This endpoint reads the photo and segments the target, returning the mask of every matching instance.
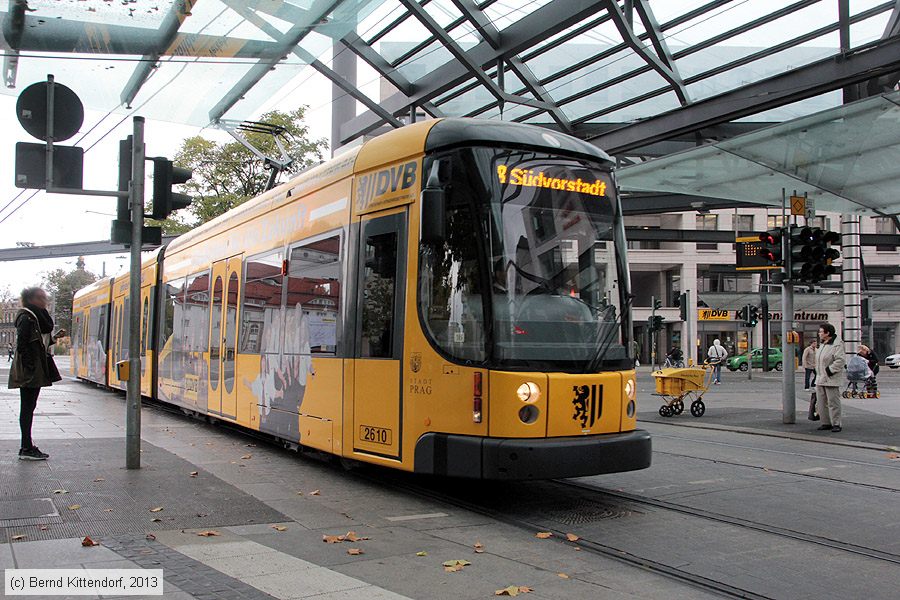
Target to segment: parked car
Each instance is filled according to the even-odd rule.
[[[900,368],[900,354],[893,354],[885,357],[885,365],[893,369]]]
[[[748,370],[748,355],[745,353],[732,356],[726,359],[726,366],[731,371],[735,371],[739,370],[745,372]],[[769,348],[768,353],[768,361],[769,369],[774,369],[778,371],[783,371],[783,356],[780,348]],[[761,348],[753,348],[750,353],[753,368],[763,368],[762,360],[763,356]]]

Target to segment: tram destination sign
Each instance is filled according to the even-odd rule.
[[[740,237],[736,238],[736,270],[749,271],[756,271],[780,269],[780,267],[770,265],[762,255],[762,243],[757,235],[753,237]]]

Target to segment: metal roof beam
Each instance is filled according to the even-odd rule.
[[[653,46],[660,60],[671,70],[679,83],[685,98],[689,97],[685,86],[684,81],[680,74],[675,61],[662,34],[659,24],[646,0],[635,0],[635,7]]]
[[[486,42],[480,43],[467,52],[470,62],[482,67],[494,63],[500,58],[518,54],[546,38],[560,32],[598,12],[600,7],[595,0],[555,0],[544,5],[504,29],[500,48],[494,49]],[[408,97],[402,94],[395,94],[380,103],[391,115],[407,111],[410,106],[419,105],[465,82],[472,75],[465,66],[450,60],[415,83],[415,92]],[[357,117],[342,127],[342,143],[346,143],[378,128],[383,121],[371,111]]]
[[[685,85],[680,76],[667,64],[657,56],[648,50],[633,31],[633,27],[626,17],[621,8],[615,0],[606,0],[607,9],[625,43],[637,54],[655,71],[672,86],[672,88],[682,105],[687,105],[690,101]]]
[[[301,24],[296,24],[287,32],[283,34],[270,25],[245,4],[239,3],[234,0],[221,0],[248,21],[265,31],[273,30],[278,34],[271,37],[280,41],[276,43],[279,55],[275,58],[258,61],[223,97],[210,111],[209,116],[211,122],[217,121],[243,97],[294,48],[312,31],[316,23],[328,15],[340,4],[340,0],[315,0],[311,8],[305,12],[306,18]]]
[[[164,52],[170,48],[177,36],[181,25],[188,16],[196,0],[176,0],[171,6],[158,30],[159,38],[156,51],[143,55],[142,62],[138,64],[124,88],[120,96],[121,103],[130,109],[131,104],[143,85],[158,65],[157,61]]]
[[[842,56],[833,56],[807,65],[691,104],[588,139],[611,154],[626,152],[643,145],[748,116],[841,88],[845,86],[895,71],[900,67],[900,36],[890,39],[877,41],[854,49]]]
[[[52,245],[16,248],[0,248],[0,262],[23,260],[35,260],[53,258],[119,253],[124,250],[124,246],[120,244],[112,244],[109,240],[82,242]],[[163,236],[161,245],[166,245],[177,236]],[[156,246],[144,243],[143,249],[154,249]]]
[[[355,32],[351,32],[342,38],[342,43],[355,54],[367,63],[378,73],[396,88],[408,96],[412,92],[413,86],[404,76],[359,36]],[[431,102],[425,102],[420,106],[433,117],[443,116],[443,112]]]
[[[572,129],[570,121],[563,111],[556,105],[553,99],[543,86],[539,83],[536,77],[529,67],[517,56],[513,56],[508,59],[508,64],[510,68],[536,98],[553,106],[548,112],[553,119],[564,132],[571,133]],[[489,43],[496,51],[500,46],[500,32],[485,14],[477,5],[474,0],[452,0],[455,5],[480,33],[483,39]],[[498,69],[503,67],[498,64]]]

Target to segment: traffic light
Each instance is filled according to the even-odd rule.
[[[153,157],[154,171],[152,218],[159,220],[165,220],[171,212],[187,207],[191,204],[192,198],[185,194],[172,192],[172,185],[183,184],[192,178],[192,170],[174,166],[171,160],[161,157]]]
[[[678,303],[680,310],[680,317],[683,322],[687,322],[689,314],[688,310],[688,306],[689,296],[687,293],[680,294]]]
[[[761,243],[761,255],[766,262],[767,266],[775,267],[779,267],[783,266],[782,248],[782,241],[784,230],[780,228],[775,228],[767,231],[766,233],[760,234],[759,239]]]
[[[748,309],[748,314],[747,321],[748,327],[753,328],[758,324],[760,316],[760,308],[754,305],[750,305],[746,308]]]
[[[788,273],[790,280],[800,282],[815,283],[826,279],[836,271],[831,262],[841,255],[836,249],[831,248],[831,244],[838,241],[839,237],[837,233],[816,228],[804,227],[792,227],[790,235],[790,266]]]
[[[648,323],[650,331],[660,331],[663,327],[664,317],[657,315],[648,318]]]

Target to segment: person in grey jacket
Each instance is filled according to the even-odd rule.
[[[821,323],[818,332],[820,343],[815,355],[817,410],[823,422],[818,430],[829,430],[836,433],[842,431],[841,410],[841,399],[839,388],[842,380],[845,363],[845,355],[843,342],[837,337],[834,326],[829,323]]]

